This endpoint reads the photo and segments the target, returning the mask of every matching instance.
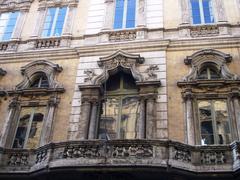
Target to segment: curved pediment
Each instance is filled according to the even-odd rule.
[[[100,58],[100,59],[98,62],[99,67],[103,69],[103,73],[95,78],[94,79],[94,84],[97,85],[101,84],[107,80],[110,75],[111,74],[116,73],[120,70],[127,71],[130,73],[131,73],[135,80],[136,81],[140,82],[143,81],[143,78],[136,68],[139,64],[143,64],[145,59],[138,54],[132,54],[119,50],[114,53],[108,56]]]

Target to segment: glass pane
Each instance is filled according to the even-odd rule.
[[[210,68],[209,70],[210,74],[210,79],[219,79],[220,77],[219,73],[214,69]]]
[[[38,147],[38,146],[40,139],[43,122],[43,119],[44,115],[45,107],[37,107],[34,112],[32,120],[32,122],[30,130],[28,137],[28,142],[27,140],[26,148],[34,148]]]
[[[201,24],[201,18],[200,11],[199,0],[191,0],[192,14],[193,24]]]
[[[137,120],[139,117],[139,101],[137,97],[127,97],[122,100],[122,109],[120,127],[120,138],[123,139],[132,139],[136,138],[137,134]]]
[[[115,98],[108,98],[105,104],[104,102],[103,105],[102,112],[99,125],[99,138],[101,139],[105,139],[107,135],[108,139],[116,139],[117,137],[117,122],[119,114],[119,99]]]
[[[123,24],[123,18],[124,4],[124,0],[116,0],[115,16],[114,19],[114,29],[121,29]]]
[[[63,27],[66,14],[67,8],[65,7],[61,8],[60,8],[58,13],[58,17],[57,18],[55,27],[53,36],[61,36]]]
[[[13,145],[13,148],[24,148],[24,145],[27,131],[30,119],[31,118],[32,108],[23,108],[21,111],[19,120],[17,129]]]
[[[208,79],[208,73],[206,68],[202,70],[198,76],[198,79]]]
[[[44,30],[42,32],[42,37],[47,37],[51,36],[51,32],[54,19],[56,11],[56,8],[49,8],[45,19],[44,26]]]
[[[216,132],[218,140],[218,144],[227,144],[231,143],[231,135],[229,123],[229,118],[227,109],[227,105],[225,101],[221,101],[219,100],[214,102],[215,117],[216,121]]]
[[[127,15],[126,24],[126,28],[130,28],[135,27],[135,14],[136,4],[136,0],[128,0],[127,9]]]
[[[210,144],[214,144],[213,124],[212,113],[211,107],[211,103],[207,101],[200,101],[198,102],[199,114],[200,127],[201,135],[201,144],[203,145]]]
[[[204,17],[205,23],[213,23],[214,21],[213,15],[212,12],[211,1],[209,0],[204,0],[202,1],[203,5]]]
[[[111,75],[107,81],[106,86],[107,86],[106,90],[107,88],[107,91],[115,91],[119,89],[120,87],[120,81],[121,75],[122,74],[118,73],[114,75]]]
[[[137,87],[134,79],[131,74],[128,74],[124,73],[123,76],[123,88],[126,89],[137,89]]]

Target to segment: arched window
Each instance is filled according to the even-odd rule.
[[[102,106],[102,113],[100,119],[98,135],[99,138],[120,139],[133,139],[137,137],[137,120],[139,117],[139,106],[138,91],[134,80],[131,74],[126,73],[121,71],[114,75],[110,76],[106,83],[106,87],[105,100]]]
[[[43,123],[44,115],[44,111],[45,111],[44,107],[26,107],[22,108],[19,118],[18,123],[15,134],[15,137],[13,143],[13,148],[34,148],[38,147],[40,139]]]
[[[45,73],[38,73],[34,74],[32,79],[30,83],[30,88],[48,88],[49,86],[48,78],[47,77]]]
[[[206,79],[210,80],[219,79],[221,78],[220,73],[220,72],[217,68],[215,64],[211,63],[204,63],[204,64],[200,70],[198,75],[197,79]]]

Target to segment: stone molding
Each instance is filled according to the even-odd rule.
[[[28,89],[30,84],[31,79],[33,79],[36,73],[41,72],[45,73],[46,77],[47,76],[49,83],[49,88],[63,88],[61,84],[54,80],[56,74],[62,71],[62,67],[61,67],[57,64],[53,64],[52,62],[44,60],[39,60],[30,63],[25,66],[22,67],[21,70],[23,77],[24,75],[24,80],[19,84],[16,86],[16,90],[24,89]]]
[[[218,36],[219,34],[219,27],[216,25],[203,25],[199,26],[192,26],[190,30],[190,33],[191,37],[207,37]]]
[[[29,10],[31,5],[33,1],[34,0],[1,0],[0,3],[0,13],[5,12],[15,11],[18,10],[23,11],[27,11]]]
[[[39,0],[39,10],[51,7],[57,7],[66,6],[73,7],[77,7],[79,0]]]

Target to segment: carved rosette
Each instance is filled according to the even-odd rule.
[[[25,153],[13,153],[15,154],[11,154],[9,157],[8,165],[9,164],[11,166],[24,166],[28,165],[28,160],[29,154]]]
[[[201,154],[201,163],[204,164],[208,165],[217,164],[225,164],[226,162],[225,152],[223,151],[206,151],[208,152],[202,151]]]

